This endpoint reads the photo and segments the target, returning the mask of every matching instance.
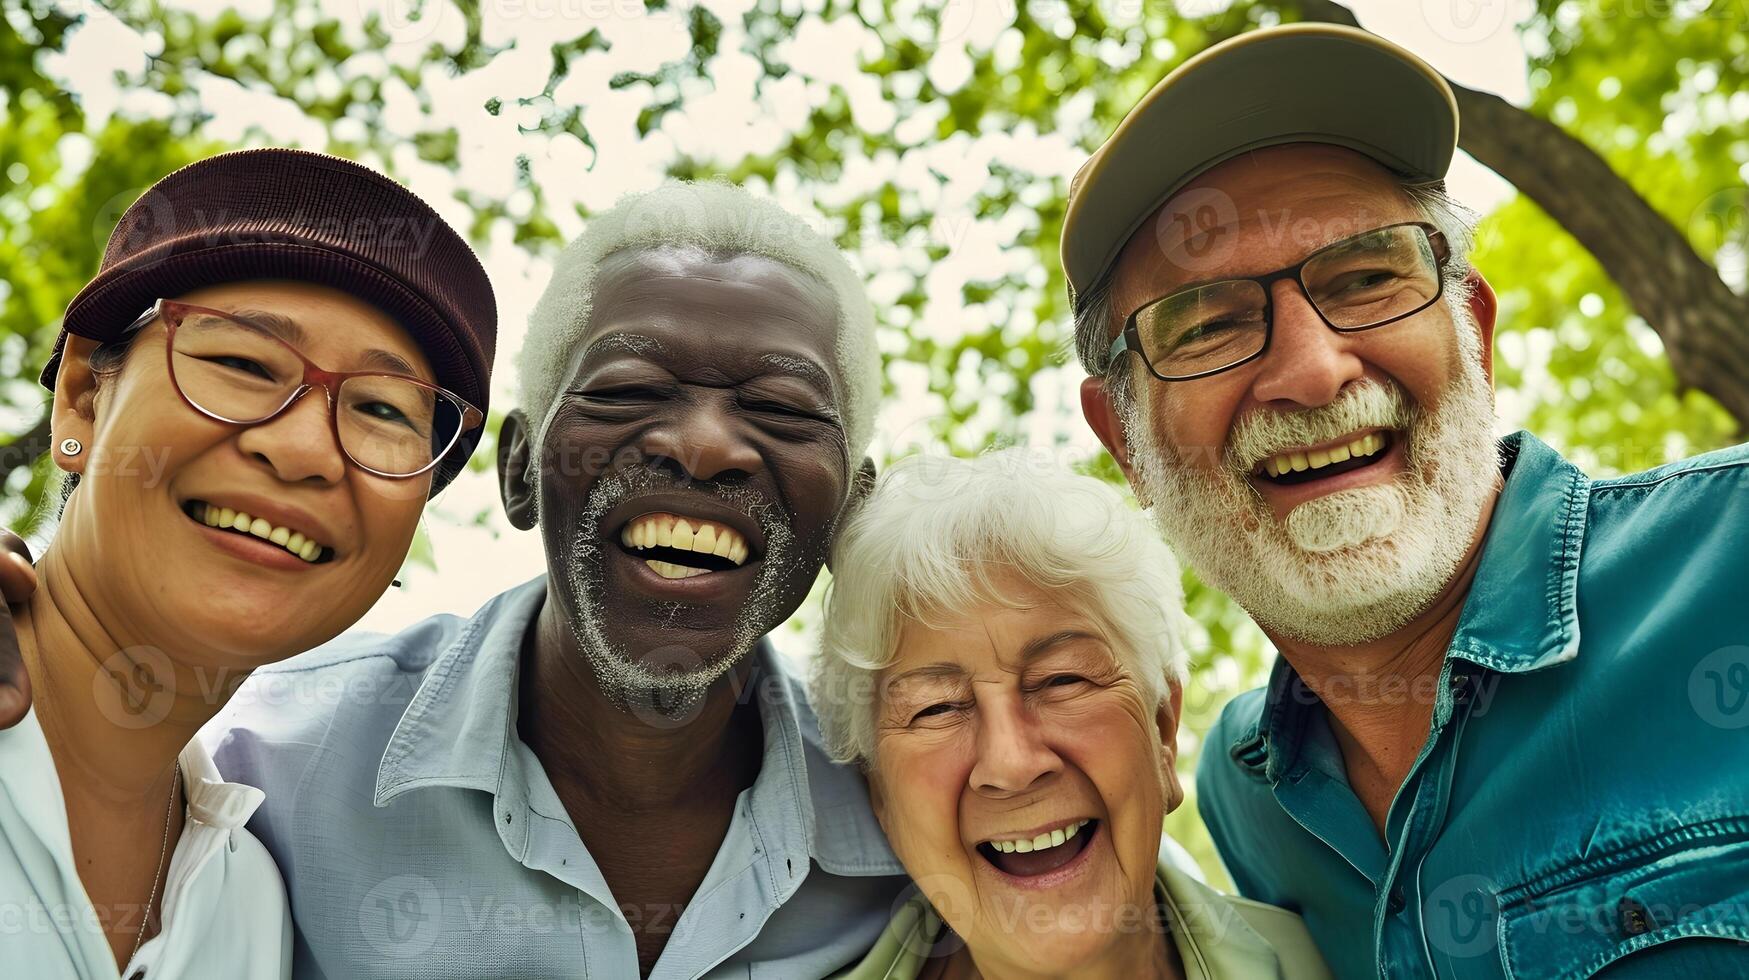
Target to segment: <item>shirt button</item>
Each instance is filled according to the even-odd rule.
[[[1654,927],[1649,911],[1644,904],[1630,897],[1623,897],[1618,904],[1618,924],[1624,936],[1633,937],[1645,934]]]
[[[1406,907],[1406,901],[1401,886],[1393,888],[1388,899],[1387,909],[1390,914],[1400,914]]]
[[[1450,679],[1450,687],[1454,703],[1461,704],[1467,702],[1471,694],[1469,674],[1454,673]]]

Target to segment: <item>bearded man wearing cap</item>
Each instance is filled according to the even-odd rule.
[[[1199,808],[1242,894],[1298,911],[1341,977],[1743,976],[1749,969],[1749,709],[1749,614],[1749,450],[1739,446],[1617,479],[1592,480],[1526,431],[1495,440],[1490,344],[1498,308],[1488,281],[1468,263],[1474,219],[1443,190],[1459,124],[1451,92],[1438,73],[1401,48],[1352,28],[1300,25],[1248,33],[1193,57],[1149,92],[1074,178],[1061,255],[1073,296],[1085,415],[1165,534],[1207,582],[1227,592],[1256,620],[1281,653],[1266,687],[1234,698],[1208,736],[1198,769]]]

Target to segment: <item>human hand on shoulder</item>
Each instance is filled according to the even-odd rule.
[[[0,529],[0,594],[6,601],[0,604],[0,729],[8,729],[17,724],[28,711],[31,703],[30,680],[22,659],[18,638],[12,616],[12,607],[23,604],[36,590],[37,580],[29,548],[19,536],[8,530]]]

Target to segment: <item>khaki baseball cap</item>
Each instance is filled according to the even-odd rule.
[[[1457,146],[1458,114],[1451,88],[1437,71],[1406,49],[1366,31],[1338,25],[1296,24],[1251,31],[1208,48],[1174,69],[1143,97],[1072,179],[1060,245],[1061,261],[1072,295],[1091,286],[1112,264],[1133,233],[1172,195],[1210,167],[1246,152],[1275,145],[1303,142],[1334,144],[1361,152],[1411,181],[1432,182],[1444,179]]]

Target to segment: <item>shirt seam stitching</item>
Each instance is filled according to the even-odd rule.
[[[1594,483],[1592,492],[1605,491],[1641,489],[1688,476],[1709,474],[1724,470],[1749,470],[1749,460],[1728,460],[1689,468],[1682,468],[1653,477],[1648,477],[1644,474],[1637,474]]]
[[[1735,836],[1742,837],[1749,835],[1749,817],[1722,817],[1700,823],[1675,829],[1539,875],[1500,891],[1497,896],[1502,910],[1522,902],[1633,861],[1652,857],[1676,844]]]

